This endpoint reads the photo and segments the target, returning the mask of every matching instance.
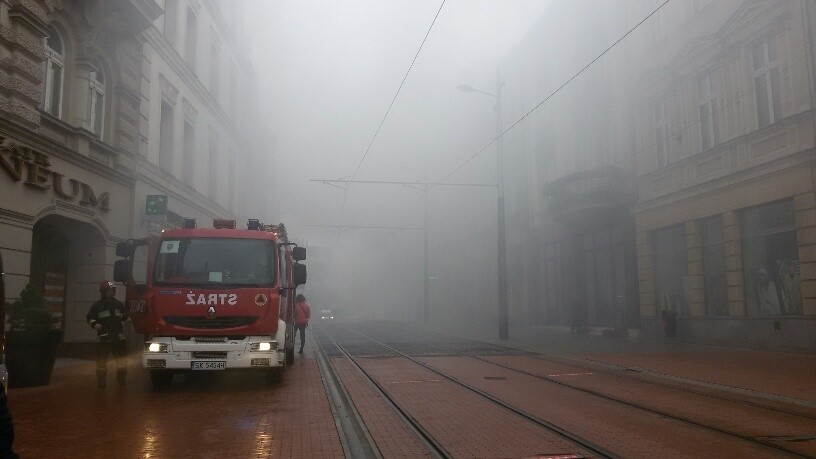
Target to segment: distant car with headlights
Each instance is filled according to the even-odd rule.
[[[330,309],[324,309],[320,311],[320,319],[323,320],[334,320],[334,315],[332,310]]]

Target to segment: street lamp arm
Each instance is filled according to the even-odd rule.
[[[477,89],[465,84],[461,84],[457,86],[457,89],[464,92],[476,92],[487,95],[496,98],[498,97],[495,94]]]

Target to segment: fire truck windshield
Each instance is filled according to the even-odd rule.
[[[154,270],[154,283],[158,285],[239,286],[272,286],[275,281],[275,245],[273,241],[265,240],[230,238],[179,238],[175,239],[162,239]]]

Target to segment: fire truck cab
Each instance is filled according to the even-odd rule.
[[[246,229],[237,229],[235,220],[215,220],[212,228],[197,228],[194,221],[187,220],[184,228],[163,230],[159,237],[128,241],[117,246],[117,255],[125,258],[116,262],[114,280],[126,284],[126,304],[136,332],[144,335],[143,367],[149,370],[152,383],[156,387],[168,385],[176,373],[195,371],[217,371],[237,369],[265,371],[270,381],[275,381],[294,358],[294,303],[295,289],[306,282],[306,267],[298,262],[305,259],[305,250],[289,242],[284,225],[264,225],[257,220],[250,220]]]

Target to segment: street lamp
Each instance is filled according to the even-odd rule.
[[[497,198],[498,252],[498,292],[499,314],[499,339],[508,340],[507,272],[506,263],[505,209],[504,188],[503,155],[503,140],[501,135],[503,131],[501,113],[502,98],[501,94],[504,84],[501,80],[499,70],[496,74],[496,87],[495,94],[477,89],[465,84],[458,85],[457,89],[464,92],[477,92],[497,99],[495,104],[497,137],[496,141],[497,153],[497,180],[498,194]]]

